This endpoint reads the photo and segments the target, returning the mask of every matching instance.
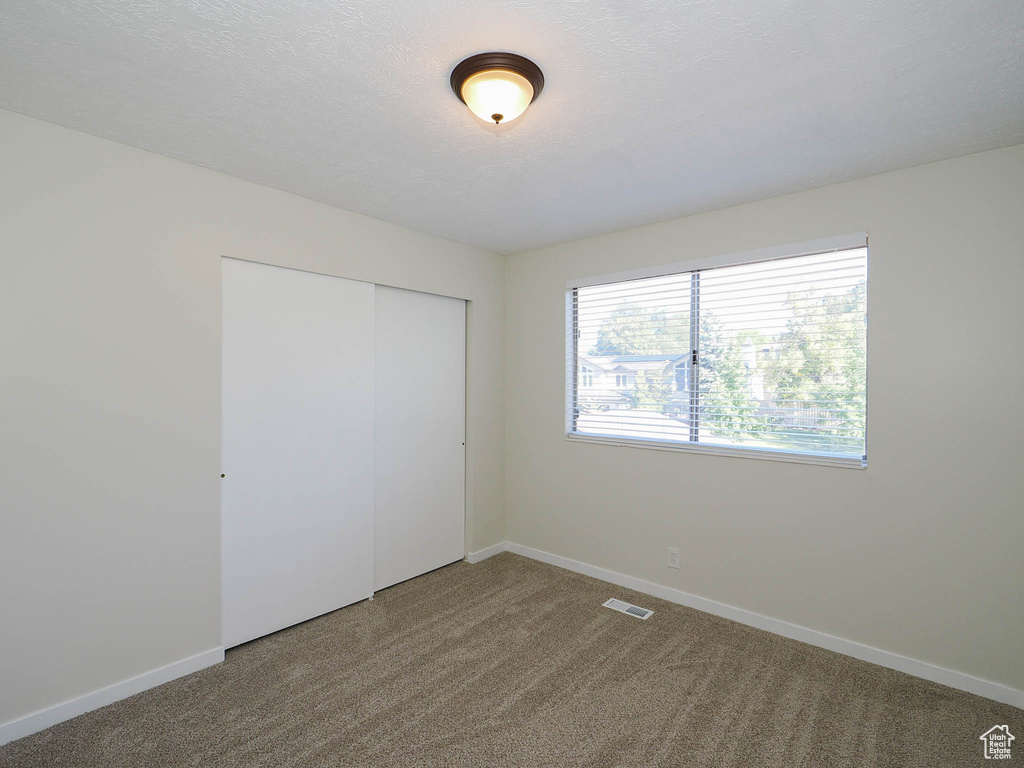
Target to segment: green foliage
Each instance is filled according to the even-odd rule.
[[[602,322],[596,342],[589,354],[597,356],[683,354],[689,349],[689,320],[686,314],[666,314],[664,310],[644,308],[634,303],[623,303],[613,311],[609,317]]]
[[[777,400],[791,403],[791,408],[803,405],[809,410],[829,409],[828,417],[814,431],[822,438],[860,437],[864,427],[866,379],[865,285],[862,281],[844,294],[823,296],[814,291],[792,292],[787,299],[794,315],[778,338],[778,355],[764,365],[766,378]]]
[[[742,331],[734,335],[724,332],[718,319],[710,311],[702,311],[700,326],[699,388],[701,409],[700,420],[713,433],[732,439],[766,431],[769,425],[757,414],[761,404],[753,398],[753,369],[748,366],[750,353],[764,343],[762,334],[752,331]]]
[[[630,408],[664,412],[668,405],[674,389],[672,381],[663,370],[647,371],[638,371],[634,385],[630,391],[629,398]]]

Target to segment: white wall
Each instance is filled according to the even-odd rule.
[[[506,277],[506,523],[508,540],[1024,690],[1024,556],[1024,225],[1024,145],[621,232],[509,258]],[[864,471],[566,442],[563,434],[565,280],[859,231],[869,231],[869,469]],[[682,569],[665,568],[666,546],[681,548]]]
[[[24,117],[0,111],[0,526],[0,724],[220,645],[219,542],[220,372],[220,256],[225,255],[468,299],[467,549],[476,551],[503,539],[503,258]]]

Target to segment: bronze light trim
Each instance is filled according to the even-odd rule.
[[[463,86],[470,77],[482,72],[499,70],[511,72],[525,78],[533,88],[533,94],[530,103],[536,100],[543,89],[545,82],[544,76],[538,65],[523,56],[509,52],[486,52],[471,56],[458,63],[451,72],[450,81],[451,88],[460,101],[466,104],[462,92]],[[496,113],[492,118],[497,124],[503,119],[502,115]]]

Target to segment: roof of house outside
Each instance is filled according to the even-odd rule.
[[[690,352],[683,352],[685,353],[656,355],[627,355],[613,356],[609,358],[611,362],[621,363],[630,362],[655,362],[662,361],[666,362],[687,356]]]
[[[596,356],[580,355],[580,360],[603,371],[620,370],[638,371],[643,370],[655,370],[667,368],[669,364],[680,359],[688,359],[689,353],[675,355],[642,355]]]

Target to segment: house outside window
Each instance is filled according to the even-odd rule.
[[[690,362],[684,362],[676,365],[674,369],[675,373],[675,391],[682,392],[688,391],[689,387]]]
[[[723,265],[616,280],[597,278],[568,287],[567,371],[578,365],[581,385],[593,388],[586,395],[567,387],[567,434],[569,438],[856,467],[866,466],[867,322],[867,237],[860,234],[861,242],[812,252],[798,245],[765,258],[739,259]],[[607,384],[592,387],[583,371],[604,370]]]

